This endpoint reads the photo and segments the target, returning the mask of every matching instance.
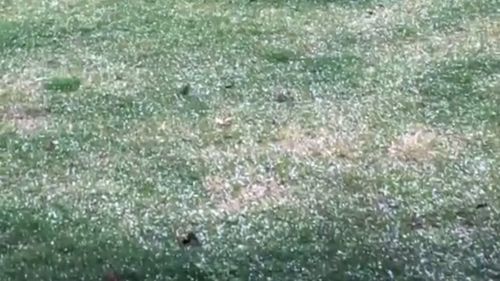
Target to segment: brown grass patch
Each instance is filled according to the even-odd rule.
[[[281,151],[302,157],[329,157],[352,159],[356,158],[359,143],[356,140],[356,134],[351,135],[341,132],[331,132],[325,129],[319,129],[314,131],[306,130],[296,126],[291,126],[282,129],[279,133],[278,136],[279,141],[275,145],[276,148]]]
[[[205,179],[203,184],[206,190],[210,194],[212,202],[215,204],[217,210],[227,214],[238,213],[259,208],[259,209],[276,206],[284,203],[289,202],[290,196],[286,188],[276,179],[272,177],[267,177],[259,176],[245,182],[241,182],[237,179],[230,179],[219,176],[210,176]]]
[[[47,124],[47,117],[46,112],[38,108],[34,107],[25,106],[19,105],[13,105],[8,107],[0,113],[1,118],[2,116],[2,122],[13,125],[19,133],[27,135],[31,135],[44,128]]]
[[[409,131],[401,136],[390,145],[389,150],[389,154],[393,157],[403,161],[411,161],[422,162],[432,160],[438,154],[437,145],[438,147],[439,138],[438,134],[433,130],[425,128],[417,128]]]
[[[12,97],[18,99],[26,99],[31,98],[37,96],[41,92],[43,81],[45,78],[43,75],[45,72],[43,68],[35,66],[25,66],[21,72],[11,72],[7,74],[0,76],[0,95],[7,95],[9,96],[16,95],[19,97]]]
[[[47,70],[38,63],[28,61],[23,67],[18,70],[14,70],[0,76],[0,99],[3,104],[0,105],[0,117],[1,121],[16,128],[19,133],[30,135],[40,130],[47,125],[47,113],[35,104],[39,103],[38,99],[42,91],[43,81]]]
[[[439,156],[445,156],[449,158],[456,158],[465,146],[468,141],[468,137],[459,135],[455,133],[451,133],[441,132],[435,129],[419,125],[413,127],[392,142],[388,150],[390,156],[395,159],[408,162],[423,162],[430,161]]]

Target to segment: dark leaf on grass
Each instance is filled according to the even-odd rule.
[[[488,207],[488,204],[486,203],[481,203],[476,205],[476,209],[480,209],[483,208]]]
[[[190,95],[189,94],[191,90],[191,88],[190,84],[185,84],[179,91],[179,95],[184,96]]]
[[[180,245],[185,247],[190,246],[200,246],[201,244],[199,240],[196,235],[192,232],[188,232],[188,233],[182,236],[178,236],[177,239]]]
[[[292,101],[293,98],[292,97],[289,91],[280,91],[276,93],[274,97],[274,100],[279,103],[283,103],[285,102]]]

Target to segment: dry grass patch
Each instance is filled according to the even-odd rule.
[[[14,127],[20,134],[31,135],[44,128],[47,124],[48,118],[47,113],[36,104],[39,100],[39,96],[43,90],[43,82],[46,69],[42,67],[37,63],[28,63],[19,71],[12,71],[0,76],[0,99],[4,104],[0,105],[0,118],[3,123]]]
[[[214,204],[217,211],[228,214],[240,213],[250,210],[268,208],[283,204],[291,201],[291,197],[286,187],[276,178],[268,175],[255,175],[248,177],[242,177],[238,176],[230,178],[219,175],[205,177],[203,184],[204,187]]]
[[[43,88],[43,80],[46,79],[47,70],[36,63],[30,63],[30,64],[23,66],[20,71],[10,71],[0,76],[0,96],[5,95],[14,96],[13,99],[20,100],[26,100],[38,96],[41,92]],[[18,68],[10,67],[8,69],[20,69]]]
[[[211,144],[204,147],[195,153],[193,157],[209,166],[216,167],[216,173],[218,174],[222,167],[226,167],[230,163],[242,162],[251,159],[254,163],[263,158],[270,159],[276,158],[278,155],[272,153],[267,145],[254,142],[247,142],[249,143],[233,144]]]
[[[359,147],[360,143],[357,137],[357,133],[351,135],[344,132],[334,132],[321,128],[313,131],[304,129],[294,125],[283,128],[278,134],[278,140],[273,146],[279,151],[292,154],[301,157],[315,157],[336,158],[355,159],[358,155]]]
[[[389,150],[390,155],[395,158],[404,161],[411,161],[422,162],[432,160],[437,156],[439,152],[437,148],[439,140],[436,132],[432,130],[424,128],[416,128],[418,129],[413,129],[401,136],[390,145]]]
[[[46,113],[42,110],[38,108],[20,105],[13,105],[8,107],[4,110],[0,112],[1,119],[4,123],[12,125],[16,128],[19,133],[26,135],[31,135],[46,127],[48,119]]]
[[[430,161],[439,156],[445,156],[448,158],[456,158],[462,149],[466,145],[467,139],[465,136],[460,136],[456,134],[452,133],[447,134],[424,126],[415,126],[399,137],[392,142],[388,150],[389,154],[392,158],[407,162],[418,162],[420,163]]]

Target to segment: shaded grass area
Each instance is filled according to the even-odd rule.
[[[337,213],[320,213],[321,217],[331,219],[317,225],[309,220],[320,214],[300,215],[293,211],[288,212],[255,214],[254,222],[248,231],[257,233],[270,227],[279,240],[272,239],[259,241],[267,235],[250,235],[245,238],[239,236],[240,221],[220,223],[225,229],[225,235],[215,240],[210,249],[188,252],[171,243],[166,238],[167,233],[159,234],[161,241],[150,241],[158,238],[148,232],[148,228],[141,229],[141,236],[149,240],[141,243],[122,234],[120,228],[102,218],[97,221],[88,218],[76,211],[60,206],[35,207],[34,201],[21,208],[18,201],[16,207],[2,206],[2,251],[6,256],[2,261],[8,270],[3,273],[6,278],[16,280],[28,277],[52,280],[93,280],[99,278],[103,271],[113,268],[125,276],[127,280],[208,280],[224,278],[248,279],[273,277],[282,280],[321,278],[361,279],[366,280],[406,276],[407,280],[416,280],[440,277],[422,272],[422,267],[432,269],[437,264],[443,265],[438,275],[457,276],[452,267],[448,267],[447,260],[460,252],[462,276],[482,279],[490,276],[487,270],[495,266],[496,252],[491,246],[495,241],[495,233],[482,231],[467,238],[435,229],[434,233],[441,241],[432,242],[409,229],[413,227],[410,221],[402,221],[408,230],[398,233],[396,229],[387,229],[383,234],[379,231],[388,221],[352,208],[335,208]],[[467,248],[460,246],[460,239],[471,239],[471,246]],[[439,215],[429,213],[429,219],[440,220]],[[274,217],[275,222],[269,224],[264,217]],[[156,224],[168,229],[168,222]],[[238,246],[227,251],[229,244]],[[361,220],[366,222],[361,224],[352,224]],[[448,254],[436,255],[440,251]],[[427,260],[421,262],[423,255]],[[470,260],[475,255],[477,260]],[[290,252],[294,253],[291,259]]]
[[[2,251],[6,256],[2,262],[9,269],[3,273],[5,277],[14,280],[26,278],[40,278],[44,280],[95,280],[105,271],[111,268],[121,273],[128,280],[208,280],[224,278],[248,279],[273,277],[282,280],[320,278],[363,279],[385,279],[394,276],[414,276],[410,280],[429,278],[428,274],[422,273],[422,267],[430,269],[439,263],[444,266],[439,274],[446,276],[457,276],[445,261],[453,254],[435,255],[435,251],[461,253],[463,276],[482,279],[488,276],[487,269],[495,265],[491,259],[495,259],[497,254],[489,245],[494,242],[495,233],[484,232],[475,234],[471,237],[473,244],[468,248],[462,248],[453,237],[444,238],[451,234],[436,230],[435,235],[445,240],[438,242],[431,242],[418,234],[402,235],[389,228],[383,235],[378,230],[382,225],[387,225],[387,221],[349,208],[335,208],[343,213],[341,221],[337,214],[322,213],[321,216],[332,216],[336,220],[314,226],[310,223],[301,223],[301,219],[311,219],[311,214],[304,217],[291,211],[284,216],[269,213],[255,214],[256,218],[273,216],[276,221],[271,224],[257,221],[249,230],[259,232],[264,228],[271,227],[281,240],[265,240],[258,243],[259,237],[239,238],[237,222],[223,224],[227,234],[208,250],[188,252],[165,240],[145,245],[123,235],[118,227],[104,219],[93,221],[64,206],[35,207],[34,201],[21,208],[18,201],[16,207],[2,205],[2,216]],[[142,237],[153,239],[147,228],[141,231]],[[480,253],[488,257],[483,260],[479,257],[475,260],[467,259]],[[357,221],[361,218],[370,223],[353,225],[352,220]],[[227,252],[228,243],[239,246]],[[402,244],[393,244],[396,238]],[[291,252],[295,253],[292,260],[289,256]],[[350,227],[338,227],[339,223]],[[421,261],[422,256],[426,257],[425,262]],[[322,247],[317,247],[319,239]],[[431,274],[430,278],[440,278]],[[202,257],[211,261],[202,261]]]
[[[353,280],[492,280],[500,276],[499,234],[499,103],[498,20],[494,19],[495,1],[484,0],[472,5],[466,1],[136,1],[90,0],[79,3],[64,0],[54,7],[47,0],[38,5],[26,0],[27,9],[4,0],[0,6],[6,17],[0,21],[0,52],[7,55],[0,63],[0,187],[0,258],[0,280],[97,280],[114,268],[126,280]],[[177,244],[178,233],[191,229],[199,236],[203,247],[187,248]]]
[[[438,62],[435,67],[430,68],[428,72],[424,74],[420,82],[420,89],[421,93],[424,97],[424,104],[428,106],[426,112],[435,116],[434,118],[447,121],[451,119],[457,122],[465,119],[466,123],[490,121],[498,120],[498,91],[495,86],[485,87],[476,82],[480,81],[498,73],[500,69],[500,62],[493,57],[474,57],[455,60],[446,60],[442,62]]]

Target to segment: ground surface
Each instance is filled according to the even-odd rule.
[[[500,280],[500,3],[496,0],[279,1],[43,0],[0,0],[0,280],[97,280],[112,267],[127,280]],[[180,247],[175,236],[194,230],[203,247]]]

